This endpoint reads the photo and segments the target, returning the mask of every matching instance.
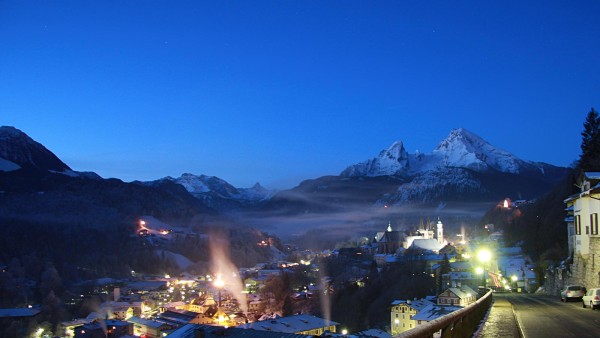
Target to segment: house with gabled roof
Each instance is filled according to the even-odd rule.
[[[440,305],[448,305],[459,306],[463,307],[472,303],[476,301],[477,292],[468,286],[464,285],[455,287],[451,287],[442,292],[438,297],[437,304]]]
[[[170,330],[179,326],[175,324],[166,322],[161,320],[153,320],[141,318],[137,316],[134,316],[126,320],[133,324],[133,331],[134,335],[139,336],[144,336],[148,338],[156,338],[163,337],[163,332]]]
[[[600,253],[600,222],[598,221],[600,212],[600,172],[583,172],[580,176],[576,186],[580,188],[580,191],[564,200],[566,215],[565,221],[568,238],[569,259],[562,272],[555,275],[559,279],[554,281],[555,287],[554,291],[558,292],[564,285],[571,284],[583,285],[589,289],[600,287],[600,275],[594,263]]]

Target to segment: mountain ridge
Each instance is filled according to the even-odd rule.
[[[509,152],[496,147],[477,135],[463,128],[452,129],[446,140],[442,140],[431,153],[419,153],[411,154],[406,151],[402,141],[396,141],[388,148],[381,151],[377,157],[349,166],[341,172],[340,176],[348,177],[355,176],[384,176],[388,175],[403,176],[409,176],[423,173],[427,171],[435,171],[441,168],[457,167],[481,172],[493,170],[500,172],[518,174],[525,171],[533,171],[538,170],[542,173],[549,168],[562,168],[548,163],[527,161],[521,159]]]
[[[35,141],[22,131],[12,126],[0,126],[0,160],[0,171],[8,171],[17,170],[23,167],[28,168],[66,173],[72,172],[72,169],[62,161],[54,154],[41,144]]]

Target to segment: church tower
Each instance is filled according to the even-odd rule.
[[[444,241],[443,236],[443,225],[441,221],[438,216],[438,220],[436,228],[437,228],[437,236],[436,236],[438,243],[443,244]]]

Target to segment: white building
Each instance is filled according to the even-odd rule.
[[[444,240],[443,229],[443,224],[439,218],[436,225],[434,230],[433,223],[424,225],[425,224],[421,223],[416,235],[406,237],[405,242],[403,242],[403,246],[406,250],[411,247],[415,241],[423,243],[428,243],[427,245],[431,247],[433,245],[437,249],[432,251],[438,251],[442,248],[448,243]]]
[[[578,180],[578,185],[580,192],[567,198],[565,201],[567,216],[565,220],[567,224],[569,253],[573,261],[573,278],[572,282],[578,283],[589,288],[600,286],[600,235],[598,221],[598,215],[600,212],[600,172],[584,172]]]

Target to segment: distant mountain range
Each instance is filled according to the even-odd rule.
[[[304,181],[292,189],[277,191],[267,190],[258,183],[250,188],[237,188],[217,177],[185,173],[178,178],[166,177],[157,181],[125,183],[115,179],[104,180],[95,174],[75,172],[50,151],[16,128],[0,126],[0,176],[17,178],[0,184],[0,191],[29,190],[36,191],[48,186],[63,193],[74,185],[72,180],[77,180],[76,190],[82,199],[104,193],[121,201],[121,208],[132,214],[139,211],[144,214],[155,213],[177,218],[191,217],[194,213],[208,214],[249,213],[263,217],[328,213],[369,208],[417,205],[440,209],[447,204],[476,202],[489,205],[509,196],[515,199],[534,199],[549,190],[566,175],[569,169],[520,159],[506,151],[496,148],[478,136],[464,129],[455,129],[430,153],[409,154],[400,140],[371,159],[349,166],[337,176],[326,176]],[[117,197],[118,192],[127,193],[127,198]],[[53,179],[39,179],[54,174]],[[167,205],[171,206],[170,212],[163,209]],[[27,212],[21,207],[18,212]],[[4,211],[10,213],[5,204]]]
[[[164,219],[175,220],[188,219],[198,214],[216,216],[217,212],[189,194],[182,186],[172,182],[162,182],[151,187],[146,186],[138,182],[126,183],[116,179],[103,179],[95,173],[74,171],[50,151],[16,128],[3,126],[0,130],[0,218],[6,219],[79,225],[89,227],[99,227],[133,221],[140,215],[151,214]]]
[[[280,244],[258,230],[236,223],[209,206],[172,178],[148,183],[136,182],[127,183],[117,179],[103,179],[98,174],[74,171],[50,151],[21,131],[12,127],[0,127],[0,228],[3,234],[0,238],[0,266],[15,259],[36,259],[53,262],[72,279],[110,274],[126,273],[134,269],[154,273],[178,270],[177,266],[172,264],[173,257],[187,258],[203,266],[209,261],[208,246],[204,238],[216,233],[227,238],[233,262],[241,266],[249,266],[269,260],[278,250],[259,247],[256,243],[263,241]],[[163,242],[153,236],[139,237],[139,222],[141,218],[158,220],[170,229],[185,229]],[[232,189],[231,198],[251,196],[253,192]],[[204,177],[208,190],[217,188],[217,184],[209,184],[214,180]],[[257,194],[261,189],[256,185]]]
[[[228,210],[237,210],[241,208],[252,208],[269,199],[276,191],[267,189],[256,183],[252,188],[236,188],[224,180],[214,176],[196,175],[185,173],[178,178],[166,177],[157,181],[145,182],[146,185],[155,186],[163,182],[172,182],[181,185],[192,195],[214,209],[226,212]]]
[[[517,199],[533,199],[548,191],[568,173],[570,169],[547,164],[521,160],[509,152],[496,148],[478,136],[464,129],[455,129],[430,153],[421,153],[409,154],[401,141],[394,142],[389,148],[381,151],[376,157],[348,167],[338,176],[328,176],[305,181],[295,188],[277,193],[266,203],[264,208],[286,214],[304,214],[310,212],[340,211],[368,206],[383,206],[390,207],[411,206],[422,208],[429,208],[427,212],[443,213],[443,207],[468,203],[478,203],[480,213],[506,197]]]

